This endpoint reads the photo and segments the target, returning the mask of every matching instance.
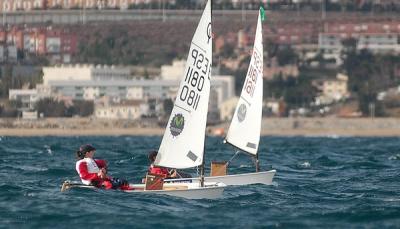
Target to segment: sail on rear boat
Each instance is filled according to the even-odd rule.
[[[260,140],[260,136],[262,115],[263,83],[263,59],[262,26],[262,21],[264,17],[264,9],[260,8],[257,25],[254,45],[250,63],[241,93],[237,106],[228,131],[225,142],[230,144],[239,150],[244,152],[253,157],[256,162],[256,172],[231,175],[226,175],[205,177],[205,181],[221,182],[227,185],[243,185],[259,183],[264,184],[271,184],[276,171],[276,170],[265,171],[259,172],[258,149]],[[188,179],[176,179],[169,182],[181,182]]]

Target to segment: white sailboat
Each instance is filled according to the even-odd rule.
[[[201,166],[204,174],[204,149],[206,126],[210,88],[212,56],[212,39],[211,16],[211,0],[209,0],[204,11],[191,43],[183,78],[181,82],[175,102],[154,164],[160,167],[179,169],[191,168]],[[226,185],[218,182],[204,182],[204,177],[203,175],[200,182],[189,184],[186,193],[190,195],[184,197],[197,199],[198,195],[204,198],[208,198],[215,197],[215,194],[222,195],[223,190]],[[172,196],[179,193],[173,192]],[[194,194],[189,194],[190,191]]]
[[[262,114],[263,84],[263,60],[262,27],[262,21],[264,17],[264,10],[261,8],[259,12],[254,45],[250,63],[241,93],[238,103],[225,140],[226,143],[230,144],[239,150],[248,154],[255,158],[256,164],[256,172],[231,175],[215,176],[205,177],[205,181],[214,182],[221,182],[227,185],[243,185],[259,183],[268,185],[272,183],[276,170],[265,171],[259,172],[258,151],[260,137]],[[169,182],[183,182],[189,179],[174,179]]]
[[[209,0],[206,5],[199,23],[192,40],[187,60],[184,74],[178,92],[159,150],[155,163],[156,166],[181,169],[201,166],[203,169],[204,145],[210,88],[210,84],[212,57],[211,3],[211,0]],[[188,183],[183,184],[169,183],[164,184],[161,190],[146,190],[146,184],[134,184],[130,185],[134,190],[125,191],[132,193],[146,193],[163,194],[193,199],[197,199],[206,198],[211,199],[221,197],[225,186],[225,184],[218,182],[205,182],[202,178],[202,182]],[[64,183],[62,191],[72,187],[89,187],[81,184]]]

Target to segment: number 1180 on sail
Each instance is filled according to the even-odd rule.
[[[196,48],[192,49],[190,57],[192,57],[193,61],[194,62],[188,61],[188,66],[184,82],[185,83],[182,89],[179,97],[181,101],[185,102],[188,105],[192,107],[196,110],[198,106],[201,97],[201,93],[204,87],[205,79],[206,74],[208,74],[208,81],[210,74],[210,62],[207,57],[206,57],[200,52]]]

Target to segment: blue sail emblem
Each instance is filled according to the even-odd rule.
[[[237,115],[239,122],[241,122],[245,119],[247,111],[247,108],[245,104],[241,104],[238,109]]]

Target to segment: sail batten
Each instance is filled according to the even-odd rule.
[[[232,119],[226,138],[226,141],[230,144],[243,151],[252,155],[257,155],[260,138],[262,113],[263,82],[263,52],[262,35],[261,12],[258,17],[255,40],[249,67],[247,73],[235,112]]]
[[[204,144],[210,87],[210,79],[212,59],[212,41],[211,18],[211,1],[209,0],[206,5],[197,28],[193,37],[190,47],[186,63],[185,71],[179,87],[178,93],[163,137],[155,163],[156,166],[182,169],[194,167],[201,165],[203,161]]]

